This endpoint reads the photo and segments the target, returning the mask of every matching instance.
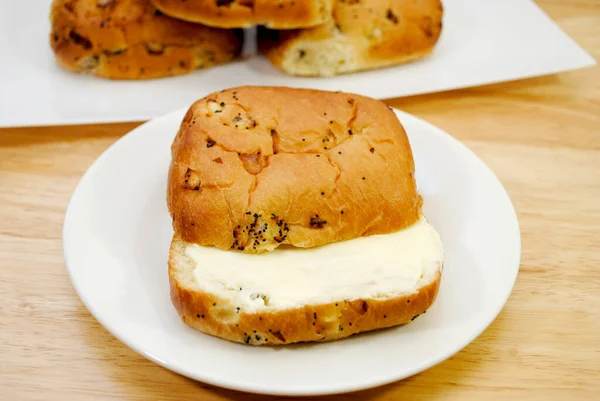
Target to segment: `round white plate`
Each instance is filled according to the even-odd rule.
[[[170,301],[167,271],[168,250],[173,231],[166,204],[167,173],[170,161],[170,146],[185,112],[181,110],[142,125],[118,141],[89,168],[72,196],[65,219],[63,237],[66,264],[75,289],[94,317],[111,333],[131,348],[168,369],[204,382],[232,389],[279,395],[317,395],[359,390],[388,383],[418,373],[451,356],[477,337],[495,318],[508,298],[517,275],[520,259],[520,239],[518,223],[510,200],[497,178],[471,151],[447,134],[427,123],[403,112],[397,112],[410,138],[416,163],[416,180],[424,199],[424,213],[440,234],[445,247],[445,264],[438,298],[428,312],[408,325],[356,336],[332,343],[295,345],[283,347],[255,347],[232,343],[197,332],[182,323]]]

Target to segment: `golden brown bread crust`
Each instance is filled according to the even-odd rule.
[[[333,7],[333,0],[195,0],[151,0],[156,7],[168,15],[187,21],[201,23],[205,25],[224,28],[243,28],[255,25],[264,25],[274,29],[290,29],[316,26],[330,20]]]
[[[75,72],[84,72],[114,79],[148,79],[182,74],[200,68],[229,61],[240,54],[242,42],[242,35],[240,31],[216,29],[177,20],[162,14],[151,5],[148,0],[53,0],[51,14],[52,31],[50,37],[51,45],[60,66]]]
[[[380,0],[341,0],[336,3],[331,21],[314,28],[285,31],[259,30],[259,48],[266,56],[272,64],[286,72],[293,75],[324,76],[384,67],[407,62],[423,57],[432,51],[441,34],[443,10],[440,0],[400,0],[392,2]]]
[[[234,306],[212,294],[204,292],[185,284],[186,280],[178,268],[186,245],[176,234],[171,245],[169,259],[169,273],[171,300],[183,321],[196,330],[231,341],[255,345],[279,345],[313,341],[323,342],[337,340],[362,332],[370,331],[408,323],[427,310],[436,299],[441,278],[441,264],[433,281],[424,285],[412,294],[392,298],[341,300],[327,304],[309,305],[296,309],[286,309],[260,313],[236,312]]]
[[[416,191],[413,157],[405,131],[395,115],[383,102],[358,95],[278,87],[239,87],[212,94],[194,103],[189,110],[172,145],[172,161],[169,173],[168,202],[175,232],[188,242],[250,252],[269,251],[284,243],[299,247],[311,247],[368,235],[394,232],[413,224],[421,214],[421,198]]]

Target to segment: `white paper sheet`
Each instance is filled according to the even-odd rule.
[[[427,59],[406,65],[330,78],[299,78],[287,76],[274,68],[261,56],[252,56],[243,61],[199,71],[185,76],[148,81],[113,81],[65,72],[56,66],[49,44],[49,0],[0,0],[0,127],[127,121],[148,119],[187,105],[210,92],[237,85],[280,85],[352,92],[379,98],[388,98],[434,92],[549,74],[594,65],[594,59],[582,49],[530,0],[445,0],[444,30],[434,53]]]

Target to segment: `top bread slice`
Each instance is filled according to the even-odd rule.
[[[209,95],[190,106],[172,146],[172,160],[168,180],[168,204],[176,234],[184,242],[254,253],[272,250],[283,244],[306,248],[369,235],[390,233],[410,226],[420,218],[422,201],[416,190],[413,158],[406,134],[396,115],[381,101],[353,94],[278,87],[239,87]]]
[[[148,0],[53,0],[50,19],[52,27],[50,42],[59,65],[74,72],[87,73],[113,79],[148,79],[183,74],[199,68],[206,67],[228,61],[238,56],[241,52],[242,40],[242,30],[228,30],[212,28],[175,19],[165,15],[152,6]]]
[[[276,31],[265,29],[259,30],[259,47],[273,65],[291,75],[308,76],[329,76],[356,71],[380,68],[407,62],[423,57],[432,51],[441,34],[443,10],[440,0],[399,0],[392,2],[385,0],[341,0],[336,3],[331,21],[314,28],[285,31]]]
[[[210,26],[225,28],[246,28],[255,25],[264,25],[274,29],[290,29],[316,26],[330,20],[333,7],[333,0],[217,0],[213,1],[201,0],[152,0],[153,4],[164,13],[183,20],[200,23]]]

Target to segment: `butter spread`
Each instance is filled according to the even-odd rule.
[[[187,246],[186,253],[195,263],[194,274],[199,290],[210,292],[249,313],[257,311],[284,309],[362,298],[387,298],[415,292],[420,287],[432,281],[443,260],[443,250],[440,237],[424,217],[406,229],[390,234],[369,236],[307,249],[288,247],[282,247],[268,253],[254,254],[220,250],[212,247],[204,247],[193,244]]]

